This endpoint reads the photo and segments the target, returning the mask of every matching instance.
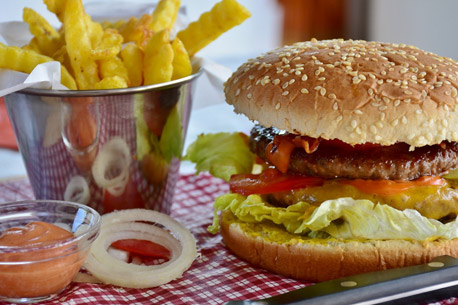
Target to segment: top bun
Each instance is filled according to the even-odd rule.
[[[458,63],[454,60],[421,50],[413,46],[375,42],[336,40],[319,41],[313,40],[282,47],[250,60],[238,68],[226,83],[225,92],[227,102],[233,105],[236,112],[244,114],[266,127],[275,127],[292,133],[327,139],[339,139],[351,145],[367,143],[375,143],[386,145],[403,142],[415,147],[438,144],[445,140],[458,141]]]

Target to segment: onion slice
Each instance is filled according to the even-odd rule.
[[[90,192],[88,184],[85,178],[79,175],[75,175],[77,176],[73,176],[67,185],[64,194],[64,200],[67,201],[77,202],[83,204],[87,204],[90,199]]]
[[[196,242],[190,231],[181,224],[169,216],[155,211],[143,209],[131,209],[127,210],[117,211],[102,216],[102,225],[100,234],[93,244],[85,264],[86,269],[93,275],[105,283],[112,284],[128,288],[146,288],[155,287],[169,282],[179,277],[190,267],[196,256]],[[127,263],[112,256],[107,251],[113,242],[123,239],[130,239],[149,240],[162,245],[170,251],[171,255],[169,261],[159,265],[146,266]],[[158,227],[152,222],[163,227]]]
[[[92,174],[97,185],[102,188],[107,188],[114,192],[113,195],[118,196],[123,193],[126,185],[129,179],[129,168],[131,161],[131,156],[129,148],[125,140],[119,137],[114,137],[104,144],[98,154],[92,166]]]

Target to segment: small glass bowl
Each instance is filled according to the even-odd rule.
[[[83,265],[92,243],[97,237],[100,231],[101,217],[95,210],[87,206],[71,202],[47,200],[27,200],[15,202],[0,203],[0,235],[11,227],[23,227],[31,222],[37,221],[51,223],[72,232],[74,236],[69,238],[44,243],[40,243],[23,246],[0,246],[0,301],[5,301],[17,303],[28,303],[44,301],[57,295],[70,283]]]

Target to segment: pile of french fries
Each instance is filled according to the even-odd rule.
[[[72,90],[89,90],[123,88],[161,83],[187,76],[192,73],[191,58],[200,50],[228,30],[241,23],[250,16],[250,12],[235,0],[223,0],[215,5],[211,10],[202,14],[197,21],[190,23],[188,27],[178,32],[172,41],[170,34],[175,22],[180,6],[180,0],[160,0],[151,14],[145,14],[139,18],[133,17],[128,20],[120,20],[116,22],[94,22],[85,11],[81,0],[44,0],[48,10],[55,14],[63,25],[60,29],[55,29],[40,14],[29,8],[23,9],[23,19],[28,25],[33,37],[29,43],[23,47],[9,46],[0,43],[0,68],[4,68],[29,73],[39,64],[51,61],[59,61],[61,65],[61,83]]]

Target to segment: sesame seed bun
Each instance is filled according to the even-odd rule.
[[[321,41],[314,40],[283,47],[267,53],[240,66],[226,83],[225,92],[227,102],[233,105],[236,113],[242,113],[266,127],[274,127],[293,133],[326,139],[339,139],[351,145],[367,143],[386,145],[403,142],[415,147],[438,144],[445,140],[458,141],[458,90],[458,63],[454,60],[423,51],[413,46],[375,42],[335,40]]]
[[[361,241],[351,240],[345,241],[334,239],[327,240],[307,239],[302,239],[291,234],[291,239],[283,243],[275,241],[268,235],[271,228],[264,230],[263,225],[246,224],[236,220],[230,211],[224,211],[221,216],[221,234],[227,247],[238,256],[251,263],[273,272],[292,278],[314,282],[319,282],[362,273],[403,267],[427,263],[437,256],[448,255],[458,258],[458,239],[448,240],[424,241],[392,240],[371,240]],[[276,232],[271,233],[275,239]]]

